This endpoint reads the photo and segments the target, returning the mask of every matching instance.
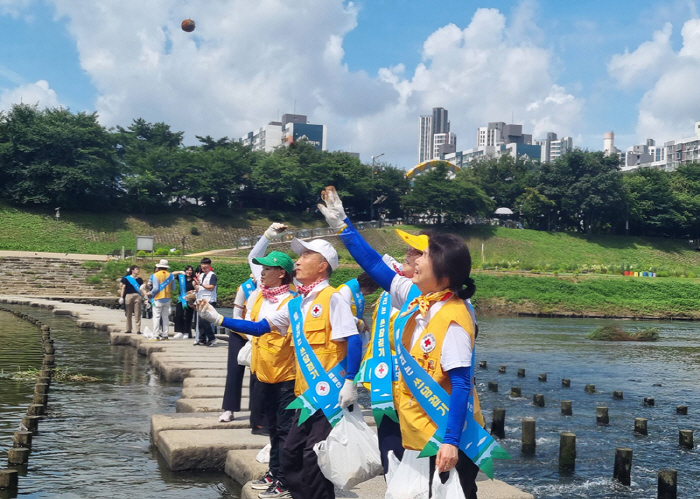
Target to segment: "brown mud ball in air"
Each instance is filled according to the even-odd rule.
[[[195,29],[195,22],[191,19],[187,19],[183,21],[182,22],[181,27],[183,31],[190,33],[194,31]]]

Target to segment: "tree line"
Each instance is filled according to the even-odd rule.
[[[136,119],[127,127],[104,128],[95,113],[73,113],[64,108],[42,109],[21,103],[0,114],[0,172],[5,182],[0,186],[0,198],[13,204],[97,211],[118,210],[137,213],[152,213],[178,209],[190,214],[224,213],[243,208],[260,208],[287,211],[314,211],[322,187],[335,184],[351,217],[368,220],[372,201],[379,200],[374,209],[389,218],[420,214],[429,216],[441,223],[462,224],[468,217],[490,216],[498,206],[510,208],[527,229],[674,237],[700,236],[700,164],[683,165],[671,173],[649,168],[621,174],[618,159],[602,153],[576,150],[548,164],[507,156],[496,159],[483,159],[455,172],[445,162],[409,180],[404,171],[387,164],[369,165],[347,153],[320,151],[303,141],[268,152],[254,151],[233,139],[196,136],[198,145],[184,146],[184,133],[171,130],[170,125]]]

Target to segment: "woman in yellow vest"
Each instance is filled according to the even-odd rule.
[[[435,457],[430,457],[431,479],[435,469],[442,473],[456,468],[466,498],[476,499],[478,467],[460,450],[459,445],[467,413],[467,406],[472,386],[472,353],[474,346],[474,323],[464,302],[474,294],[475,286],[470,276],[471,258],[464,241],[455,235],[440,233],[414,236],[402,231],[396,231],[408,245],[421,253],[416,260],[412,280],[397,274],[389,268],[351,225],[334,188],[329,187],[321,194],[326,204],[319,207],[332,229],[337,232],[351,254],[360,265],[381,287],[390,292],[393,307],[402,307],[406,301],[411,301],[402,313],[406,322],[400,337],[401,345],[420,366],[450,397],[448,417],[443,439]],[[405,375],[401,373],[395,400],[401,428],[402,444],[405,449],[423,451],[438,429],[406,382]],[[475,408],[475,418],[479,424],[484,424],[479,411]],[[475,395],[475,407],[479,406]]]

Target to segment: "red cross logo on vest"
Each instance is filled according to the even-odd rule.
[[[311,314],[313,318],[317,318],[322,314],[323,310],[322,306],[319,304],[314,304],[311,310]]]
[[[330,384],[324,381],[322,381],[316,384],[316,391],[317,395],[322,396],[323,396],[327,395],[330,391]]]
[[[376,366],[375,370],[375,374],[377,378],[382,379],[388,374],[389,370],[387,364],[383,362],[381,362]]]
[[[424,353],[428,353],[435,349],[436,343],[435,336],[431,333],[429,333],[423,337],[420,344],[421,348]]]

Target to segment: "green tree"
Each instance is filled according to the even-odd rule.
[[[527,187],[535,187],[538,164],[532,161],[521,158],[516,159],[509,155],[504,155],[499,158],[484,159],[471,162],[468,167],[463,169],[463,174],[495,201],[497,207],[507,207],[514,210],[517,198],[522,195]]]
[[[515,206],[519,213],[525,221],[528,229],[540,229],[540,221],[545,219],[548,223],[552,212],[556,207],[556,203],[542,194],[536,188],[526,187],[525,192],[518,197],[515,202]],[[547,228],[549,231],[549,222]]]
[[[652,168],[642,168],[623,176],[623,183],[626,189],[630,228],[631,234],[653,236],[674,236],[681,233],[687,224],[687,215],[682,208],[683,204],[679,197],[679,193],[675,192],[671,183],[671,174]]]

